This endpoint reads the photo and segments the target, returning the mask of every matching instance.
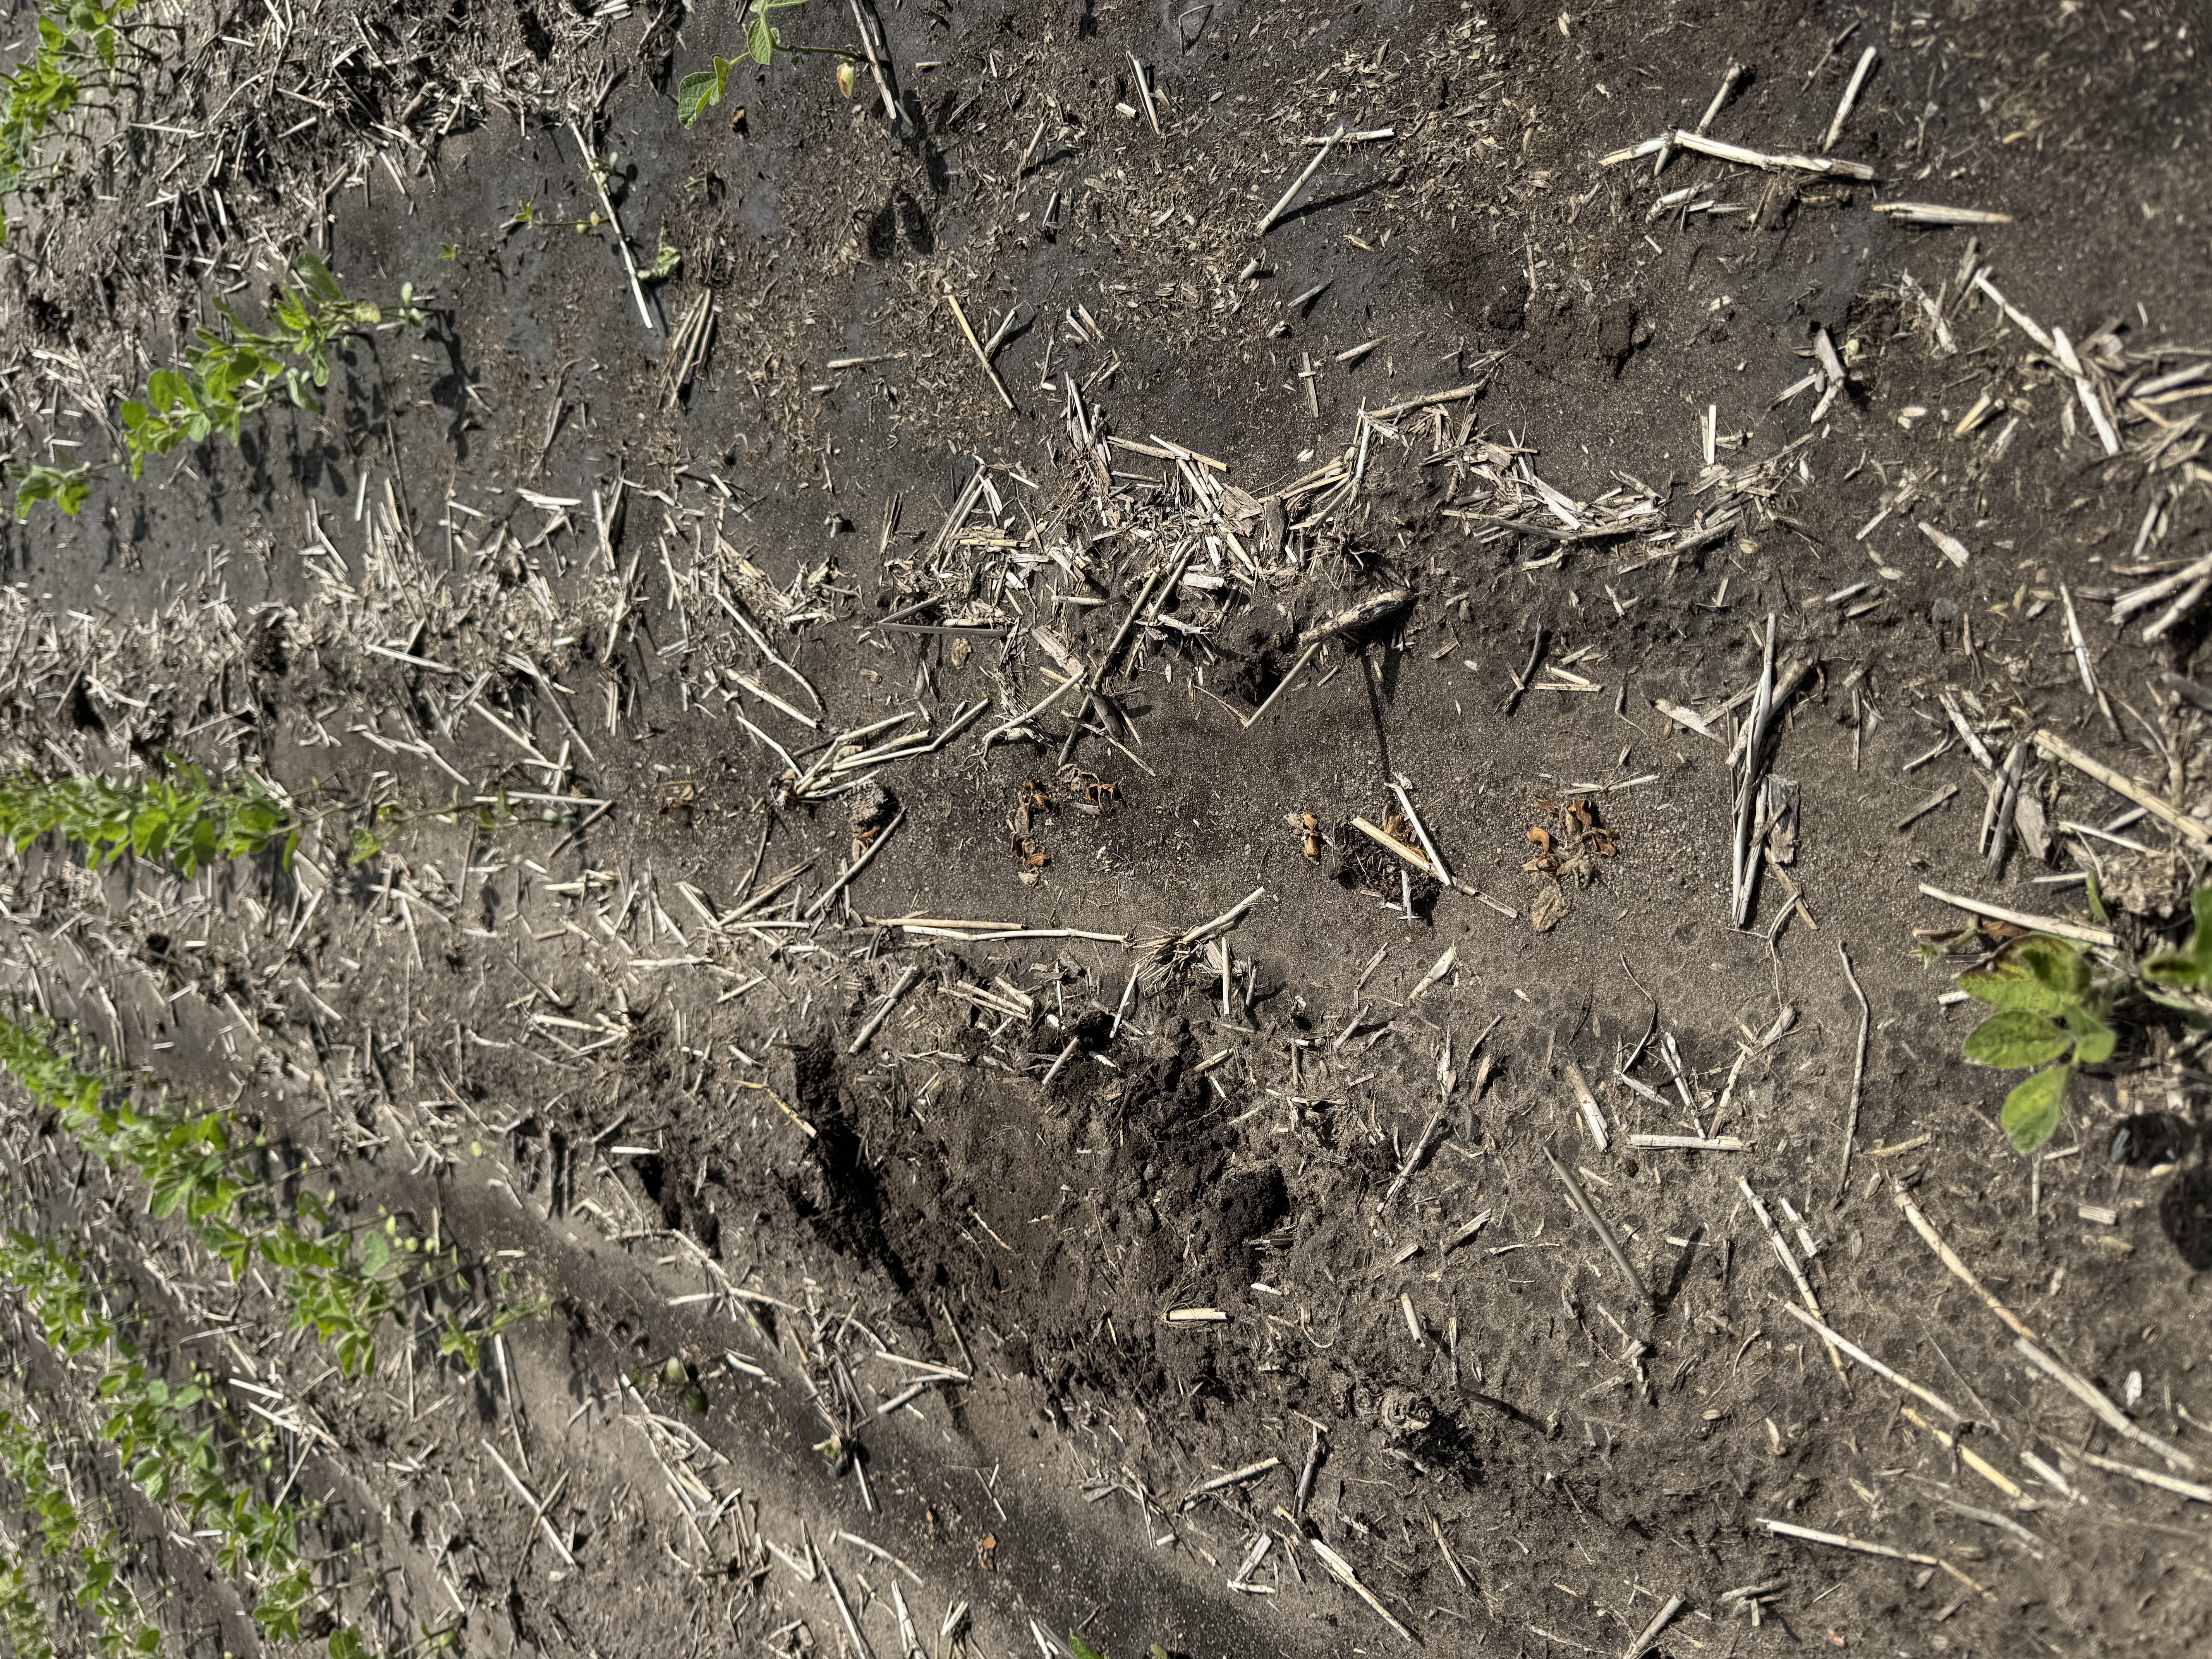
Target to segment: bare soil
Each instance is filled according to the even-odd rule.
[[[250,302],[304,240],[358,294],[432,290],[433,325],[349,343],[323,416],[285,411],[3,532],[10,762],[122,775],[173,750],[273,778],[305,802],[507,798],[520,821],[494,836],[424,820],[349,868],[338,816],[301,854],[188,884],[29,851],[6,899],[9,981],[167,1085],[218,1100],[326,1167],[361,1215],[388,1208],[556,1303],[473,1377],[394,1333],[374,1379],[351,1384],[120,1191],[38,1192],[100,1245],[155,1338],[286,1397],[338,1607],[395,1644],[450,1625],[471,1654],[902,1650],[901,1597],[925,1652],[1010,1655],[1076,1632],[1107,1654],[1628,1653],[1674,1596],[1648,1653],[2186,1654],[2212,1644],[2206,1504],[2087,1460],[2203,1478],[2212,1185],[2197,1051],[2154,1026],[2078,1079],[2051,1147],[2022,1158],[1996,1122],[2012,1075],[1966,1066],[1952,978],[1996,939],[1925,888],[2081,925],[2094,868],[2124,954],[2174,934],[2206,849],[2029,742],[2051,732],[2190,814],[2212,807],[2205,692],[2187,678],[2212,610],[2114,620],[2111,600],[2212,552],[2197,403],[2142,389],[2212,356],[2203,19],[2188,5],[1501,5],[896,7],[882,17],[905,131],[817,57],[738,67],[723,105],[680,129],[672,85],[742,39],[730,8],[258,4],[195,10],[106,161],[14,229],[0,284],[11,451],[84,443],[224,290]],[[188,1653],[250,1651],[245,1600],[97,1460]],[[1730,925],[1735,753],[1770,647],[1788,690],[1765,756],[1795,800],[1742,927]],[[2052,1352],[2197,1468],[2161,1463],[2051,1381],[1906,1223],[1900,1193]],[[1878,56],[1830,153],[1877,178],[1614,150],[1698,122],[1735,64],[1711,137],[1813,156],[1866,47]],[[682,260],[634,303],[568,121],[599,150],[631,246]],[[793,786],[877,720],[936,732],[988,703],[943,746]],[[1821,1345],[1745,1182],[1835,1330],[1957,1411],[1961,1425]],[[1354,824],[1400,812],[1399,779],[1455,882],[1416,881]],[[1960,726],[1999,767],[2027,744],[2009,853],[1982,854],[1986,775]],[[1103,693],[1071,745],[1069,699],[986,744],[1073,671]],[[851,45],[852,18],[823,3],[778,14],[793,43]],[[2148,1164],[2115,1160],[2115,1130],[2155,1110],[2180,1136]],[[2004,213],[2007,222],[1926,229],[1875,210],[1905,200]],[[1348,131],[1264,237],[1256,223],[1340,125]],[[485,1450],[526,1468],[565,1561]],[[61,1401],[68,1370],[24,1350],[21,1386]],[[1735,1137],[1741,1151],[1636,1148],[1643,1134]],[[1569,1195],[1559,1166],[1613,1233],[1632,1284]]]

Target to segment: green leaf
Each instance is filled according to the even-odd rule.
[[[1994,1013],[1966,1037],[1963,1056],[1972,1064],[2002,1069],[2040,1066],[2063,1056],[2073,1044],[2074,1037],[2045,1016],[2021,1008]]]
[[[1969,995],[1996,1007],[2056,1014],[2068,1000],[2078,999],[2087,985],[2088,967],[2079,949],[2069,942],[2035,934],[2004,948],[1988,968],[1960,975],[1959,984]]]
[[[2010,945],[2005,956],[2025,969],[2036,981],[2057,995],[2079,997],[2087,990],[2091,969],[2086,955],[2079,945],[2054,937],[2037,933]]]
[[[2192,896],[2192,915],[2194,926],[2191,950],[2202,963],[2212,968],[2212,885],[2197,888]]]
[[[2079,1003],[2065,1011],[2061,1018],[2075,1041],[2075,1060],[2081,1064],[2100,1064],[2111,1059],[2116,1045],[2116,1033],[2098,1011]]]
[[[718,106],[725,94],[734,61],[717,56],[713,58],[714,68],[684,76],[678,85],[678,119],[686,129],[691,127],[707,106]]]
[[[719,101],[715,88],[716,77],[712,71],[698,71],[683,77],[678,86],[678,118],[681,125],[688,129],[695,124],[699,115],[708,104]]]
[[[2203,982],[2203,969],[2197,956],[2192,952],[2168,951],[2143,959],[2140,969],[2145,980],[2154,984],[2184,988],[2197,988]]]
[[[2002,1111],[2002,1124],[2016,1151],[2024,1155],[2036,1152],[2049,1141],[2061,1121],[2064,1097],[2074,1069],[2069,1066],[2057,1066],[2038,1073],[2009,1091]]]
[[[2026,974],[2007,973],[1996,967],[1960,974],[1958,982],[1960,988],[1976,1000],[1997,1009],[2026,1011],[2046,1014],[2057,1012],[2063,1001]]]
[[[1108,1656],[1101,1650],[1094,1646],[1078,1633],[1071,1632],[1068,1638],[1068,1646],[1075,1659],[1109,1659]]]
[[[769,0],[754,0],[754,7],[744,21],[748,53],[756,63],[763,66],[769,65],[775,50],[781,45],[780,33],[768,23]]]
[[[2155,984],[2186,989],[2212,989],[2212,884],[2197,889],[2192,896],[2193,933],[2185,950],[2164,951],[2143,960],[2140,970],[2146,980]]]
[[[319,296],[333,304],[343,303],[345,298],[343,289],[321,258],[310,249],[302,248],[295,256],[293,262],[295,270],[306,278],[308,285]]]

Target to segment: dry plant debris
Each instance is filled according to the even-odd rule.
[[[28,829],[0,888],[0,981],[145,1088],[227,1105],[271,1191],[319,1193],[347,1238],[429,1240],[481,1267],[349,1346],[222,1255],[215,1224],[76,1154],[67,1111],[16,1112],[9,1224],[84,1245],[79,1293],[11,1244],[21,1367],[6,1389],[8,1492],[51,1524],[0,1523],[0,1614],[27,1651],[215,1635],[241,1653],[319,1618],[333,1659],[453,1648],[636,1655],[726,1640],[775,1652],[1340,1652],[1346,1642],[1650,1655],[1737,1620],[1917,1651],[2205,1645],[2203,1355],[2187,1288],[2212,1262],[2196,899],[2212,836],[2212,693],[2203,686],[2212,319],[2185,272],[2203,206],[2160,158],[2204,141],[2196,24],[2174,6],[1794,17],[1417,9],[1403,18],[851,9],[854,72],[730,45],[748,24],[611,3],[440,18],[307,0],[223,16],[147,3],[126,78],[50,122],[27,122],[0,309],[0,423],[10,474],[82,509],[11,529],[0,610],[0,752]],[[436,293],[422,331],[370,331],[338,349],[327,409],[241,422],[238,450],[179,446],[140,483],[88,474],[129,395],[219,300],[258,296],[309,247],[356,291]],[[102,1447],[91,1310],[101,1297],[174,1374],[131,1381],[164,1444],[204,1441],[265,1537],[230,1548]],[[295,823],[163,866],[157,836],[104,869],[51,837],[201,775]],[[1972,1039],[1960,1007],[2032,959],[2066,969],[2074,999]],[[735,119],[683,126],[669,92],[704,57]],[[33,811],[74,778],[103,815]]]

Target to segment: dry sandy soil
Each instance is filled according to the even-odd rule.
[[[148,1346],[277,1395],[331,1606],[394,1647],[449,1629],[470,1655],[730,1652],[1248,1654],[2184,1654],[2212,1646],[2212,1197],[2198,1031],[2135,1014],[2033,1159],[1997,1124],[2014,1074],[1966,1066],[1955,976],[2008,937],[2007,913],[2089,928],[2113,963],[2181,935],[2212,812],[2201,643],[2212,352],[2205,17],[2187,4],[1668,5],[908,3],[881,14],[888,90],[806,55],[738,66],[721,105],[679,127],[674,82],[742,44],[730,6],[254,2],[195,8],[51,190],[10,205],[0,409],[15,459],[106,453],[117,405],[225,295],[251,315],[295,247],[320,246],[350,293],[429,292],[430,324],[349,340],[321,416],[280,410],[5,531],[6,744],[11,765],[131,777],[174,752],[272,779],[320,817],[289,871],[263,860],[190,882],[29,849],[5,898],[9,983],[158,1085],[232,1107],[369,1218],[389,1212],[551,1304],[476,1376],[437,1359],[427,1319],[388,1330],[375,1376],[356,1382],[11,1105],[20,1200],[94,1240]],[[76,1471],[117,1506],[179,1652],[252,1652],[252,1596],[91,1449]],[[495,831],[422,817],[349,866],[345,830],[370,803],[430,810],[459,795],[512,807]],[[82,1432],[84,1377],[17,1328],[15,1389]],[[793,44],[857,46],[860,14],[821,1],[776,15]],[[680,262],[635,295],[578,135],[640,264]],[[1746,745],[1760,831],[1735,906]],[[2003,217],[1916,225],[1905,202]]]

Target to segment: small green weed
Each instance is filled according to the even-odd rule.
[[[2205,887],[2192,893],[2192,937],[2182,950],[2160,953],[2144,958],[2140,966],[2148,996],[2202,1023],[2212,1014],[2212,887]]]
[[[457,790],[447,805],[419,809],[407,808],[395,802],[383,802],[368,810],[363,821],[353,824],[349,835],[349,867],[356,867],[380,854],[392,834],[428,819],[451,824],[459,823],[465,814],[473,817],[477,832],[487,838],[512,827],[516,820],[504,788],[494,797],[468,807],[462,805]]]
[[[544,218],[534,203],[526,201],[520,204],[513,215],[498,228],[501,242],[519,230],[539,228],[549,229],[568,229],[580,234],[595,230],[606,222],[596,209],[583,217],[574,219]]]
[[[1110,1659],[1105,1651],[1085,1639],[1079,1633],[1070,1631],[1067,1639],[1067,1646],[1074,1659]],[[1147,1659],[1170,1659],[1167,1650],[1156,1642],[1148,1647]]]
[[[437,1347],[441,1357],[459,1357],[471,1372],[481,1368],[483,1345],[500,1334],[511,1324],[543,1316],[552,1305],[550,1297],[540,1297],[514,1304],[504,1299],[513,1292],[511,1285],[503,1275],[499,1281],[499,1298],[488,1318],[479,1323],[465,1324],[449,1315],[441,1322]]]

